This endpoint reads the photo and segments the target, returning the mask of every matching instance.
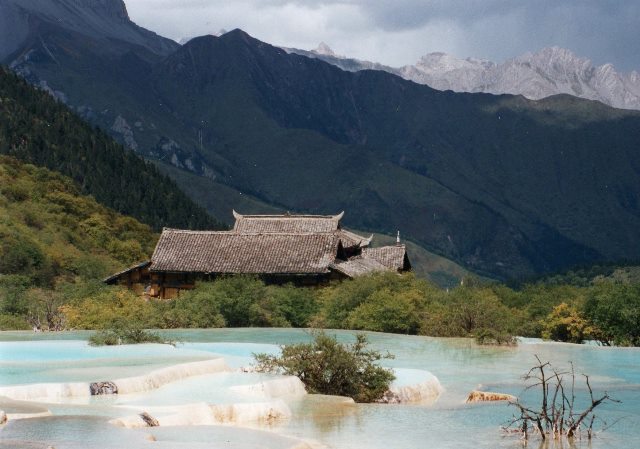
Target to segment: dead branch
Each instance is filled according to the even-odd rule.
[[[576,399],[575,378],[575,370],[572,362],[570,371],[558,371],[548,362],[544,362],[536,355],[537,364],[530,369],[523,377],[528,384],[525,390],[540,388],[541,392],[540,409],[535,409],[522,403],[518,400],[509,404],[518,408],[519,414],[514,416],[504,430],[508,431],[512,429],[521,434],[524,439],[528,439],[532,429],[543,441],[548,437],[558,440],[566,437],[570,442],[584,430],[589,441],[595,433],[594,428],[597,418],[594,412],[597,407],[604,403],[609,402],[620,403],[606,392],[596,399],[588,376],[584,375],[591,403],[588,408],[577,414],[574,408]],[[570,392],[565,387],[567,377],[570,381]],[[605,428],[610,427],[603,421]]]

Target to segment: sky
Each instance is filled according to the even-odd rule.
[[[640,0],[125,0],[131,19],[142,26],[174,40],[238,28],[263,41],[276,45],[310,50],[325,41],[337,54],[381,63],[396,67],[415,63],[424,54],[439,51],[463,58],[470,57],[487,59],[498,62],[546,47],[557,46],[569,49],[577,55],[588,58],[595,64],[613,63],[619,71],[640,70]]]

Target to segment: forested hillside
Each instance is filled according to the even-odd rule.
[[[158,237],[149,226],[115,212],[99,204],[92,197],[80,195],[79,189],[71,179],[41,167],[23,163],[11,157],[0,155],[0,316],[0,327],[7,326],[7,319],[16,323],[8,327],[24,327],[26,317],[53,316],[58,314],[57,308],[69,289],[86,289],[105,276],[133,263],[149,258]]]
[[[78,277],[89,279],[99,279],[116,270],[135,262],[148,258],[153,250],[157,236],[148,225],[143,224],[133,218],[121,215],[101,205],[91,197],[81,195],[76,185],[71,179],[41,167],[23,163],[11,157],[0,156],[0,276],[21,276],[28,285],[51,287],[60,282],[74,280]]]
[[[81,193],[91,195],[99,202],[121,213],[133,216],[156,229],[166,226],[196,229],[221,229],[222,225],[189,199],[172,181],[138,156],[124,148],[103,132],[88,125],[65,106],[43,91],[34,88],[4,68],[0,68],[0,153],[11,155],[23,161],[54,170],[70,177],[78,184]]]

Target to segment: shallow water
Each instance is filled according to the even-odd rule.
[[[445,390],[434,404],[409,405],[351,404],[339,398],[293,394],[280,397],[291,411],[291,417],[277,422],[243,422],[241,427],[234,425],[210,425],[184,428],[166,427],[138,430],[118,428],[108,423],[109,419],[135,414],[143,410],[163,410],[187,404],[238,404],[270,401],[274,398],[249,394],[240,387],[268,381],[274,377],[255,373],[241,373],[236,368],[249,366],[254,352],[276,353],[279,345],[310,340],[309,332],[289,329],[218,329],[162,332],[172,339],[182,341],[176,348],[164,345],[145,345],[93,348],[85,344],[86,333],[37,334],[14,332],[0,333],[0,387],[43,382],[83,382],[108,380],[144,374],[164,367],[223,356],[232,371],[190,377],[167,383],[148,392],[107,397],[94,397],[81,403],[66,399],[48,399],[44,405],[55,416],[25,420],[11,420],[0,431],[0,447],[35,447],[39,444],[52,445],[58,449],[84,447],[100,448],[123,447],[181,447],[294,448],[302,440],[338,449],[469,448],[522,448],[519,441],[502,433],[500,428],[515,412],[505,404],[463,404],[467,394],[474,389],[511,393],[529,399],[533,392],[525,393],[521,375],[536,362],[535,355],[565,369],[573,362],[577,374],[588,373],[596,392],[608,391],[623,403],[603,406],[598,414],[610,422],[620,419],[614,426],[597,437],[591,445],[578,442],[577,447],[599,449],[640,447],[640,349],[610,348],[528,341],[514,348],[480,347],[469,339],[445,339],[368,333],[373,348],[393,353],[396,357],[383,363],[397,370],[397,385],[408,385],[420,382],[432,374],[438,378]],[[0,400],[0,408],[17,413],[21,404]],[[352,332],[332,331],[344,343],[355,340]],[[153,444],[146,440],[151,433],[158,441]]]

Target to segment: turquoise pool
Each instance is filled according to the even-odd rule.
[[[499,430],[515,411],[505,404],[463,404],[470,390],[479,389],[509,393],[531,399],[524,390],[522,376],[535,362],[534,355],[565,368],[573,361],[577,373],[589,373],[596,392],[607,391],[623,403],[604,406],[598,414],[608,422],[618,422],[591,442],[577,442],[577,448],[640,448],[640,350],[632,348],[611,348],[530,341],[513,348],[481,347],[467,339],[448,339],[368,333],[371,344],[377,349],[393,353],[395,358],[384,363],[397,370],[400,383],[413,384],[431,373],[438,378],[444,390],[435,403],[414,405],[346,404],[335,402],[330,398],[293,395],[280,398],[291,411],[291,416],[276,422],[247,422],[240,424],[187,426],[128,429],[113,426],[108,420],[146,408],[161,410],[197,402],[211,404],[250,403],[261,400],[245,393],[241,387],[269,380],[274,376],[240,372],[238,368],[250,365],[253,352],[278,352],[278,345],[310,340],[308,332],[292,329],[218,329],[166,331],[167,336],[181,342],[175,347],[164,345],[143,345],[93,349],[85,343],[86,333],[35,334],[26,332],[0,332],[0,387],[39,383],[100,381],[141,375],[175,365],[224,358],[229,369],[222,373],[213,373],[181,379],[151,390],[119,397],[93,397],[80,400],[43,400],[28,404],[0,399],[0,408],[18,413],[21,407],[36,406],[50,411],[52,415],[11,421],[0,429],[0,447],[110,448],[115,447],[191,448],[210,447],[263,448],[325,447],[338,449],[487,448],[519,448],[522,443]],[[345,331],[332,331],[341,341],[352,341],[354,333]]]

